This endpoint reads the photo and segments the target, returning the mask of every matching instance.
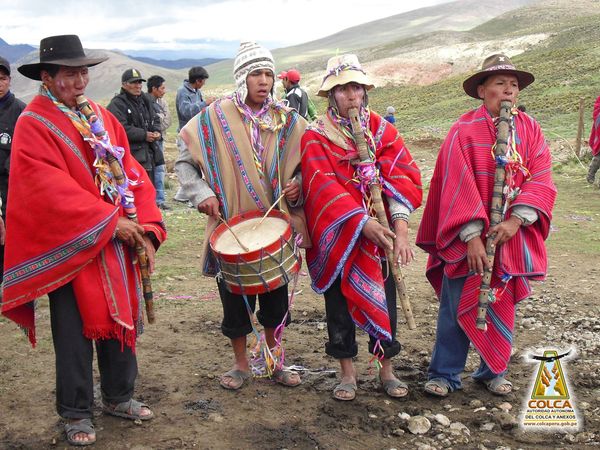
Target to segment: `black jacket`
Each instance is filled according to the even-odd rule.
[[[286,91],[286,99],[288,102],[289,107],[297,110],[300,115],[304,118],[308,120],[308,95],[298,84],[294,84],[290,89]]]
[[[120,93],[115,95],[107,107],[108,110],[115,115],[126,131],[132,155],[146,170],[151,171],[154,167],[165,163],[162,152],[158,148],[158,142],[154,142],[150,143],[146,141],[146,133],[149,131],[159,131],[159,119],[150,100],[144,92],[136,98],[122,89]]]
[[[0,193],[2,200],[2,216],[5,217],[6,207],[6,198],[8,186],[8,181],[10,165],[10,157],[12,140],[14,133],[15,125],[19,116],[25,108],[27,104],[16,98],[10,91],[4,98],[0,100]]]

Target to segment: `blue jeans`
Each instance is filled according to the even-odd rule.
[[[461,375],[465,367],[470,343],[469,339],[458,323],[457,316],[458,305],[466,278],[449,279],[444,275],[442,285],[435,344],[433,349],[431,362],[428,371],[428,379],[442,378],[448,382],[451,391],[462,388]],[[471,375],[476,380],[489,380],[504,375],[506,371],[500,374],[493,373],[486,363],[481,359],[480,367]]]
[[[154,170],[154,184],[156,191],[156,204],[160,205],[164,204],[166,199],[165,197],[164,180],[166,172],[166,164],[161,164],[163,165],[156,166]]]

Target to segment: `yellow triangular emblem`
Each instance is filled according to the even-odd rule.
[[[540,364],[531,397],[533,399],[569,399],[569,394],[559,358],[551,361],[540,361]],[[558,356],[558,352],[552,350],[550,351],[544,351],[544,358],[550,358]]]

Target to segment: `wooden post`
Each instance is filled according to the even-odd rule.
[[[581,145],[584,126],[584,99],[582,96],[579,101],[579,119],[577,132],[576,143],[576,152],[579,158],[583,158],[582,151],[582,145]]]

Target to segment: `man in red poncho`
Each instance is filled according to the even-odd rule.
[[[596,173],[600,168],[600,95],[596,100],[593,111],[593,122],[589,142],[592,153],[592,160],[590,163],[587,179],[588,183],[593,184],[595,180]]]
[[[417,237],[417,244],[429,253],[427,276],[440,300],[436,339],[425,389],[430,394],[444,396],[461,387],[461,374],[464,370],[470,341],[481,356],[481,365],[472,377],[485,384],[491,392],[502,396],[511,392],[512,384],[504,377],[511,353],[516,303],[530,295],[529,280],[541,280],[546,276],[547,258],[544,242],[548,235],[556,191],[551,175],[551,155],[539,125],[534,119],[523,112],[513,109],[506,157],[498,160],[506,170],[506,206],[502,223],[490,228],[490,208],[496,165],[493,150],[496,139],[496,125],[502,100],[517,101],[518,93],[534,81],[533,75],[516,69],[506,55],[496,54],[485,59],[481,70],[467,79],[462,86],[470,97],[484,100],[480,107],[463,115],[452,127],[439,152],[423,217]],[[496,250],[491,287],[495,300],[488,308],[486,332],[476,328],[477,305],[481,276],[490,263],[486,255],[484,243],[487,235],[494,236]]]
[[[407,386],[394,376],[391,359],[400,352],[400,344],[396,339],[396,294],[393,276],[389,276],[387,264],[408,264],[414,257],[408,241],[408,220],[410,213],[420,205],[422,197],[420,172],[395,127],[368,108],[367,90],[373,87],[355,55],[343,55],[329,60],[325,77],[318,95],[329,99],[329,106],[325,115],[319,116],[303,135],[301,164],[305,210],[312,246],[305,251],[314,291],[324,294],[329,339],[325,352],[341,362],[341,381],[333,391],[334,399],[353,400],[356,392],[356,373],[352,360],[358,352],[355,336],[355,323],[370,335],[369,351],[381,358],[382,366],[379,376],[384,390],[390,397],[402,397],[408,394]],[[384,203],[395,232],[379,224],[368,206],[370,194],[368,186],[357,181],[360,160],[347,111],[357,107],[370,152],[376,163],[372,168],[381,178],[384,190]],[[382,262],[383,249],[392,247],[390,237],[393,241],[394,261]]]
[[[63,35],[41,39],[39,62],[23,65],[17,69],[28,78],[41,81],[40,93],[30,102],[17,123],[13,144],[11,170],[14,175],[9,182],[9,204],[7,216],[6,258],[2,312],[25,330],[33,345],[35,341],[34,300],[45,294],[49,296],[51,326],[56,358],[56,411],[66,421],[65,430],[68,442],[73,445],[89,445],[97,440],[92,423],[93,387],[93,341],[95,341],[101,378],[103,408],[106,413],[130,419],[148,420],[154,416],[148,407],[132,398],[137,371],[135,341],[142,328],[142,301],[139,270],[134,263],[135,245],[145,245],[151,272],[154,266],[154,251],[167,236],[161,216],[155,204],[155,191],[145,171],[131,156],[125,131],[115,117],[105,109],[90,102],[110,140],[100,141],[91,131],[87,120],[76,110],[76,96],[83,95],[89,81],[88,68],[107,60],[86,56],[78,36]],[[107,169],[106,152],[111,152],[119,161],[125,175],[131,182],[128,193],[134,195],[139,224],[127,219],[119,202],[124,198],[125,191],[118,190]]]

